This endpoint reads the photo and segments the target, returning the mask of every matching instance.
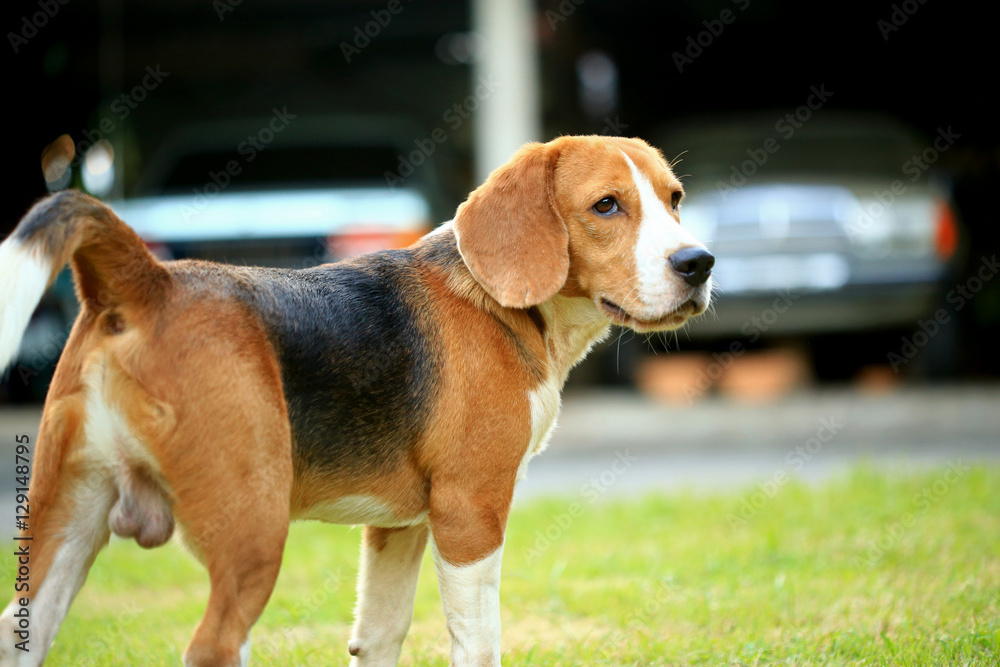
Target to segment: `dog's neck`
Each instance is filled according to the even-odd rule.
[[[549,370],[561,386],[565,381],[570,370],[585,357],[594,344],[606,337],[610,330],[610,321],[589,298],[557,295],[536,307],[544,324],[545,345]],[[472,302],[479,309],[494,313],[501,320],[524,315],[528,311],[507,308],[499,304],[474,278],[460,255],[454,233],[449,226],[423,238],[417,247],[418,257],[438,267],[446,274],[448,287],[459,297]]]
[[[568,297],[557,295],[538,306],[546,323],[548,350],[552,369],[557,375],[560,385],[565,382],[569,372],[574,366],[584,359],[594,344],[605,338],[610,330],[610,323],[590,299],[583,297]]]

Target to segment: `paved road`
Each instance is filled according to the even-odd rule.
[[[848,390],[817,390],[799,393],[778,403],[763,405],[738,404],[723,398],[710,398],[691,406],[661,405],[627,392],[579,392],[566,395],[559,427],[547,451],[532,462],[518,492],[518,500],[555,493],[591,499],[682,488],[705,490],[750,487],[782,472],[810,480],[825,480],[864,459],[877,467],[909,468],[944,465],[951,460],[1000,464],[1000,385],[961,385],[948,387],[906,389],[883,395],[866,395]],[[40,412],[38,408],[0,408],[0,511],[13,513],[14,433],[28,433],[35,440]],[[0,513],[0,532],[7,524]]]
[[[607,496],[679,489],[707,490],[749,487],[783,473],[814,481],[825,480],[864,460],[875,467],[914,468],[945,465],[951,460],[1000,464],[1000,385],[963,385],[950,387],[906,389],[883,395],[867,395],[844,389],[803,392],[777,403],[760,405],[739,404],[724,398],[706,400],[691,406],[657,404],[628,393],[584,393],[566,397],[558,429],[548,450],[529,465],[528,476],[518,491],[521,497],[553,493],[592,494],[596,485]]]

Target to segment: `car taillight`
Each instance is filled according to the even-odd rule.
[[[326,237],[326,249],[332,259],[338,260],[381,250],[403,248],[413,244],[426,233],[426,229],[408,230],[380,230],[365,229],[354,231],[348,231]]]
[[[173,255],[169,247],[165,244],[157,242],[144,241],[145,244],[150,253],[161,260],[173,260]]]
[[[956,217],[951,207],[945,201],[939,201],[937,205],[937,214],[935,234],[935,248],[939,256],[943,259],[949,259],[955,253],[958,243],[958,227]]]

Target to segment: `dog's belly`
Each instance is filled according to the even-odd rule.
[[[337,524],[367,525],[388,528],[393,528],[417,525],[427,520],[427,510],[407,516],[402,515],[385,502],[371,496],[363,495],[349,495],[330,501],[321,502],[314,505],[298,518],[304,520],[315,520]]]
[[[252,274],[253,282],[242,297],[258,313],[275,348],[280,366],[298,469],[331,474],[374,474],[392,467],[404,460],[423,432],[436,385],[436,371],[425,291],[406,251],[392,251],[367,257],[365,263],[328,265],[301,271],[264,271]]]

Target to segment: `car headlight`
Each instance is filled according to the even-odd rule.
[[[917,257],[929,255],[934,251],[937,220],[937,202],[930,198],[895,199],[889,203],[873,197],[856,200],[856,204],[842,218],[845,231],[856,252],[863,257],[874,258],[898,255]]]

